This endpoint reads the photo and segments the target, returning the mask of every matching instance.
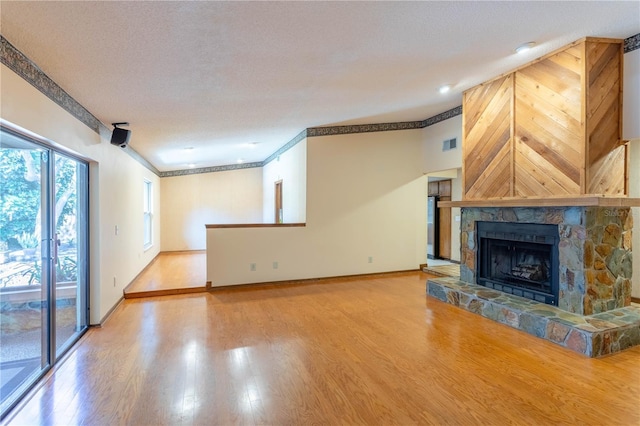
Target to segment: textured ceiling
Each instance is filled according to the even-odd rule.
[[[164,2],[142,1],[119,2],[0,2],[1,34],[102,122],[130,121],[131,146],[161,171],[185,169],[190,162],[203,167],[263,160],[307,127],[422,120],[461,104],[462,91],[584,36],[625,38],[640,33],[640,2],[514,2]],[[536,47],[524,55],[513,54],[516,45],[535,40]],[[454,85],[450,94],[440,95],[437,88],[446,83]]]

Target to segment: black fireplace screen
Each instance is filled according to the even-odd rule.
[[[477,222],[479,243],[478,252],[478,284],[491,288],[548,304],[557,305],[558,287],[558,232],[557,225],[511,223],[485,222]]]

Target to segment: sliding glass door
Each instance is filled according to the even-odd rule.
[[[55,166],[54,178],[55,182],[55,199],[52,236],[54,252],[52,257],[54,270],[55,286],[53,286],[55,303],[55,340],[56,356],[60,356],[63,352],[87,326],[86,274],[86,255],[88,250],[86,242],[87,206],[87,191],[81,188],[88,188],[87,175],[87,165],[54,152]]]
[[[2,127],[0,131],[0,405],[2,417],[13,405],[86,329],[88,316],[87,301],[87,250],[88,172],[86,163],[56,150],[39,141]]]
[[[0,151],[0,170],[2,182],[0,189],[0,251],[1,255],[0,274],[0,387],[3,412],[5,407],[5,401],[11,401],[13,395],[28,382],[32,382],[47,365],[47,319],[48,315],[47,286],[42,284],[43,273],[46,267],[42,261],[42,252],[47,249],[42,244],[43,207],[41,202],[46,200],[47,187],[42,174],[42,163],[46,161],[45,151],[36,145],[2,132]]]

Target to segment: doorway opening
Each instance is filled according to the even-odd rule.
[[[443,259],[450,260],[452,243],[451,236],[451,220],[452,222],[451,208],[442,208],[438,206],[438,201],[451,201],[452,189],[452,179],[440,179],[438,180],[430,180],[428,185],[427,224],[427,255],[428,259]]]

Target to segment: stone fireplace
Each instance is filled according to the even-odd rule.
[[[460,277],[429,280],[426,287],[429,295],[494,320],[590,356],[600,356],[640,344],[640,308],[631,305],[631,230],[633,226],[630,208],[640,206],[640,199],[629,198],[629,146],[622,138],[622,41],[613,39],[584,38],[509,72],[463,92],[462,142],[462,201],[438,203],[438,207],[461,207],[461,258]]]
[[[462,208],[461,234],[462,249],[461,281],[482,285],[484,278],[478,275],[483,265],[477,261],[482,257],[482,248],[488,246],[478,234],[478,227],[486,223],[497,224],[496,228],[504,232],[519,225],[528,225],[523,230],[546,229],[547,235],[537,237],[541,242],[536,252],[540,254],[546,245],[551,251],[553,243],[557,243],[557,268],[548,279],[548,292],[544,291],[542,282],[533,293],[533,300],[558,306],[562,310],[583,315],[590,315],[628,306],[631,300],[631,234],[633,226],[633,218],[629,207],[614,207],[591,206],[587,207],[562,207]],[[557,282],[557,300],[553,301],[554,286]],[[549,262],[547,269],[552,266],[554,254],[552,251]],[[546,300],[541,300],[541,294],[547,294]],[[493,289],[504,290],[493,285]],[[547,224],[547,228],[539,227]],[[535,234],[530,234],[532,240]]]
[[[476,221],[477,244],[472,245],[476,249],[476,282],[480,285],[540,302],[554,305],[558,305],[558,280],[559,272],[558,252],[559,234],[558,225],[509,222]]]
[[[615,352],[640,344],[640,308],[631,305],[631,233],[633,221],[630,207],[615,205],[615,201],[597,197],[583,199],[588,206],[517,206],[514,199],[510,205],[495,208],[496,202],[462,202],[461,235],[461,256],[460,277],[429,279],[426,292],[431,296],[469,311],[556,343],[588,356],[595,357]],[[498,251],[487,258],[482,250]]]

